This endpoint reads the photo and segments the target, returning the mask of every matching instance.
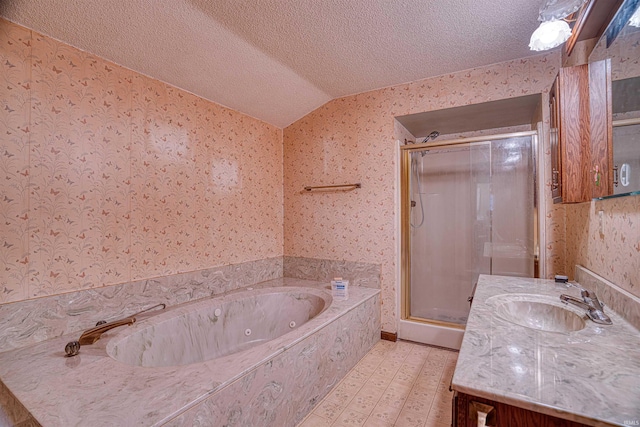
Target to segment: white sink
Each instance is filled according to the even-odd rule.
[[[518,325],[542,331],[567,333],[582,330],[586,324],[584,317],[575,312],[557,300],[550,297],[535,295],[518,295],[506,294],[492,297],[487,300],[487,303],[494,308],[495,315],[505,320]]]

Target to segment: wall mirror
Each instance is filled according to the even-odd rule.
[[[609,112],[612,129],[613,165],[613,185],[609,197],[640,193],[640,0],[625,0],[622,5],[591,53],[589,59],[590,63],[609,59],[611,83],[609,92],[611,101]]]

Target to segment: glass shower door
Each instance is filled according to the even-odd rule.
[[[411,264],[410,309],[411,317],[459,325],[465,325],[469,309],[467,300],[480,273],[490,273],[490,263],[482,254],[485,243],[490,241],[491,229],[491,211],[490,207],[491,187],[491,159],[490,144],[483,143],[469,146],[435,148],[427,151],[412,153],[412,199],[417,205],[412,208],[411,223]],[[424,211],[424,221],[420,223]]]
[[[410,188],[411,209],[410,218],[410,269],[408,318],[462,328],[466,323],[470,306],[468,300],[480,274],[493,274],[533,276],[534,171],[531,150],[531,136],[493,141],[436,147],[411,153]]]

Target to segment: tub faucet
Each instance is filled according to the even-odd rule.
[[[78,354],[81,345],[89,345],[94,343],[99,340],[102,334],[119,326],[130,325],[136,322],[136,316],[158,308],[164,309],[167,306],[163,303],[161,303],[141,311],[131,316],[110,322],[107,323],[103,321],[98,322],[96,326],[83,332],[78,340],[69,342],[65,347],[65,352],[67,356],[74,356]]]
[[[589,318],[597,324],[611,325],[612,323],[611,319],[604,312],[604,305],[600,302],[595,293],[582,289],[581,292],[582,300],[579,299],[566,294],[560,295],[560,300],[565,303],[574,305],[585,309]]]

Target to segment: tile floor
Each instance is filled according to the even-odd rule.
[[[313,410],[297,427],[351,426],[378,427],[449,427],[451,423],[451,411],[452,393],[448,390],[459,352],[403,341],[393,342],[387,341],[380,341]]]

